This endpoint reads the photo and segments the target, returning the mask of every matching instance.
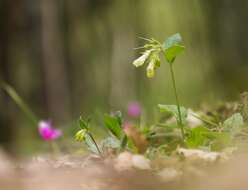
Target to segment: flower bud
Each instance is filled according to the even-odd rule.
[[[86,132],[87,132],[86,129],[82,129],[78,131],[75,136],[75,140],[79,142],[80,142],[84,141]]]

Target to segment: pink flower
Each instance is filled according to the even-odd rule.
[[[137,102],[132,102],[128,104],[128,115],[131,117],[137,118],[138,117],[141,115],[141,107],[139,103]]]
[[[60,137],[62,134],[61,130],[53,128],[51,121],[40,121],[38,125],[38,127],[39,133],[43,140],[48,141],[54,140]]]

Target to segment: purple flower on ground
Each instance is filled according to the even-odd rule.
[[[132,102],[128,104],[128,115],[131,117],[137,118],[138,117],[141,115],[141,107],[139,103],[137,102]]]
[[[56,139],[59,138],[62,134],[61,130],[53,128],[51,121],[40,121],[38,125],[38,127],[39,133],[43,140],[47,141],[51,141]]]

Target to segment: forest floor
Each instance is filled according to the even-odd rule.
[[[247,159],[247,155],[237,156],[231,156],[227,157],[222,155],[202,155],[203,152],[193,152],[189,153],[183,160],[176,157],[165,160],[161,160],[147,161],[142,155],[135,155],[125,152],[116,157],[101,158],[94,155],[84,156],[61,156],[57,158],[50,158],[46,156],[33,157],[32,159],[24,161],[14,161],[9,158],[2,152],[0,156],[0,190],[53,190],[57,189],[62,190],[66,190],[70,189],[77,190],[149,190],[182,190],[205,190],[209,189],[214,190],[234,190],[244,190],[248,185],[247,177],[248,177],[247,171],[248,167],[246,163]]]

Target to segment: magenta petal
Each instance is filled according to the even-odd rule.
[[[38,127],[39,133],[43,140],[47,141],[54,140],[58,138],[62,135],[62,132],[60,130],[56,129],[55,130],[52,126],[52,123],[49,121],[40,121],[38,125]]]
[[[139,103],[137,102],[131,102],[133,103],[129,103],[128,106],[128,115],[131,117],[139,117],[141,114],[141,107]]]
[[[54,140],[60,137],[62,134],[61,130],[55,129],[54,129],[52,133],[52,137],[51,135],[52,140]]]

